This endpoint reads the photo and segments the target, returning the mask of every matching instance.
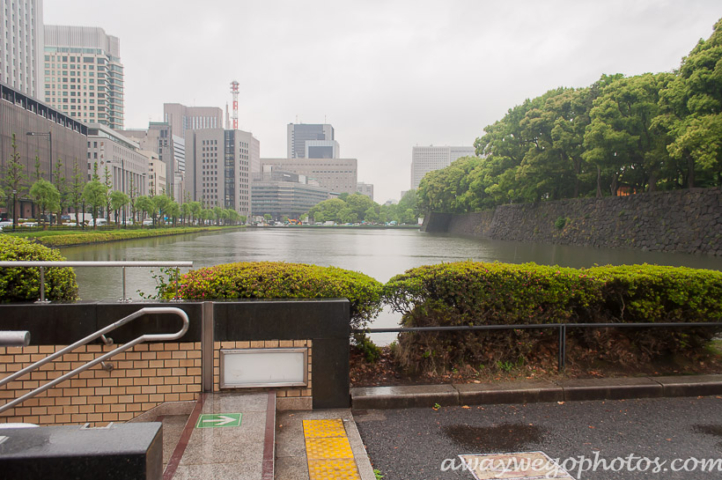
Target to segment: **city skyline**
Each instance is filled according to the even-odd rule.
[[[500,119],[508,109],[558,86],[579,87],[589,86],[603,74],[622,73],[626,75],[674,70],[699,39],[708,37],[715,22],[722,16],[722,5],[707,0],[688,5],[659,1],[615,2],[593,5],[562,1],[541,5],[529,2],[515,8],[496,2],[480,5],[457,2],[442,5],[420,2],[393,2],[381,5],[332,5],[319,9],[284,1],[282,5],[215,3],[199,10],[174,1],[177,18],[165,25],[156,21],[164,17],[167,3],[45,0],[43,23],[99,27],[120,39],[125,70],[125,129],[143,128],[151,121],[163,121],[163,102],[224,108],[231,100],[228,84],[233,79],[240,81],[239,128],[251,132],[262,142],[262,157],[285,157],[287,123],[333,123],[345,157],[358,158],[359,179],[374,184],[377,202],[398,198],[398,192],[408,188],[412,147],[432,145],[472,145],[484,127]],[[319,51],[317,59],[306,53]],[[143,4],[144,16],[136,14]]]

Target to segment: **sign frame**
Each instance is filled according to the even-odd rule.
[[[308,347],[295,347],[291,348],[259,348],[237,349],[220,349],[220,366],[219,385],[220,389],[235,389],[269,387],[303,387],[308,385]],[[296,382],[266,382],[244,383],[236,383],[226,382],[225,378],[226,364],[226,358],[230,355],[239,355],[250,354],[254,355],[275,354],[282,353],[303,353],[303,377],[302,381]]]

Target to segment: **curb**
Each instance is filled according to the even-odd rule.
[[[563,380],[557,381],[527,380],[489,384],[465,384],[374,387],[357,387],[351,389],[352,405],[353,410],[382,409],[427,408],[437,405],[442,406],[551,402],[558,401],[610,400],[696,396],[722,395],[722,375],[702,375],[696,376],[635,377]]]

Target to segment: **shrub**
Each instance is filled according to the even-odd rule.
[[[403,314],[402,326],[494,325],[614,322],[701,322],[722,320],[722,272],[642,265],[615,267],[598,267],[582,270],[526,264],[520,265],[466,262],[419,267],[392,278],[384,287],[384,297],[394,310]],[[445,370],[458,363],[513,362],[544,352],[556,353],[557,331],[552,329],[534,330],[514,329],[479,332],[411,333],[399,335],[399,361],[410,370]],[[719,329],[711,327],[688,329],[568,329],[568,340],[581,346],[583,351],[597,352],[601,358],[617,361],[644,361],[664,354],[689,352],[708,341]]]
[[[554,224],[556,228],[556,229],[561,230],[564,228],[567,222],[567,218],[562,216],[561,216],[556,219],[556,220]]]
[[[238,299],[249,298],[260,299],[283,298],[347,298],[351,305],[351,328],[363,328],[378,315],[381,309],[382,284],[367,275],[335,267],[324,267],[312,265],[277,262],[242,262],[214,266],[191,271],[181,276],[178,294],[181,299]],[[175,285],[170,283],[163,285],[161,294],[163,298],[172,298],[175,294]]]
[[[0,301],[4,303],[36,300],[40,298],[39,279],[40,281],[39,268],[13,267],[11,268],[0,268]],[[26,239],[0,235],[0,261],[61,261],[66,259],[57,251],[31,242]],[[72,301],[77,299],[78,288],[74,271],[70,268],[45,268],[45,295],[48,300],[57,301]]]

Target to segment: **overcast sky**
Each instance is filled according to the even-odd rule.
[[[162,121],[163,103],[222,107],[230,102],[230,81],[240,82],[239,125],[260,140],[262,157],[286,157],[286,124],[293,122],[333,124],[343,157],[358,159],[360,181],[375,184],[375,201],[382,203],[409,188],[412,145],[472,145],[486,126],[501,118],[508,109],[555,87],[588,87],[604,73],[629,75],[674,70],[700,38],[709,38],[716,21],[722,17],[722,3],[718,0],[659,1],[639,0],[424,1],[358,0],[309,1],[63,0],[44,0],[45,24],[96,26],[119,38],[125,73],[125,128],[147,128],[148,121]]]

